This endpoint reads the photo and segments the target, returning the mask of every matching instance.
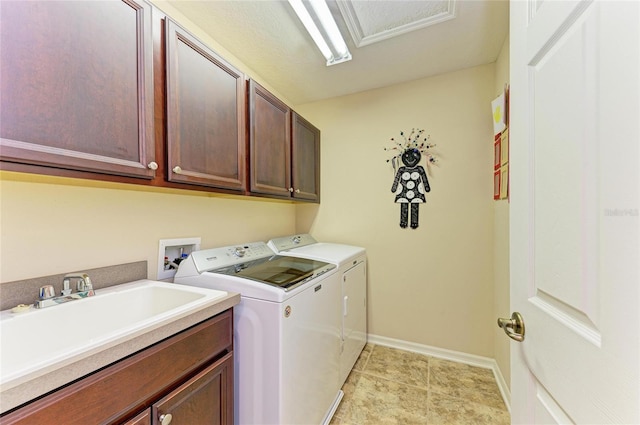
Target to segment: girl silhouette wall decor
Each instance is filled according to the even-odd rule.
[[[430,187],[425,169],[419,164],[423,155],[428,159],[428,163],[434,164],[438,161],[428,150],[436,145],[428,143],[430,136],[423,137],[424,130],[413,129],[408,137],[401,133],[405,143],[396,142],[394,138],[390,139],[396,145],[391,148],[385,148],[385,150],[396,150],[397,154],[386,162],[391,162],[395,172],[395,178],[390,191],[396,195],[395,202],[400,204],[400,228],[406,228],[409,224],[409,207],[411,211],[410,218],[410,227],[415,230],[419,225],[419,205],[426,202],[425,193],[430,192]],[[403,165],[399,166],[399,160]]]

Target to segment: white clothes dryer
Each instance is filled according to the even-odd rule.
[[[241,302],[234,307],[234,423],[239,424],[328,424],[343,395],[339,385],[340,333],[340,308],[334,301],[340,294],[341,284],[336,265],[318,260],[276,255],[263,241],[239,246],[224,247],[193,252],[180,264],[174,279],[174,283],[217,289],[241,294]]]
[[[309,234],[300,234],[273,239],[268,242],[268,246],[277,254],[312,259],[336,264],[342,285],[340,299],[335,302],[340,304],[342,312],[341,321],[340,386],[344,383],[367,342],[367,258],[365,248],[342,244],[318,242]]]

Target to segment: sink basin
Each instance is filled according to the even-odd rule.
[[[106,348],[120,343],[214,304],[219,299],[228,295],[224,291],[145,280],[99,289],[94,296],[42,309],[32,309],[22,314],[4,310],[0,315],[0,387],[5,390],[53,369],[64,366]]]

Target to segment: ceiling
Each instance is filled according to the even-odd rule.
[[[330,8],[353,56],[351,61],[329,66],[286,0],[169,0],[168,3],[201,28],[294,105],[363,91],[493,62],[497,58],[508,31],[509,0],[329,0]]]

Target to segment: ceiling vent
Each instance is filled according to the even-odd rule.
[[[422,0],[418,1],[390,0],[373,1],[369,0],[335,0],[356,46],[361,47],[442,22],[455,18],[455,0]]]

